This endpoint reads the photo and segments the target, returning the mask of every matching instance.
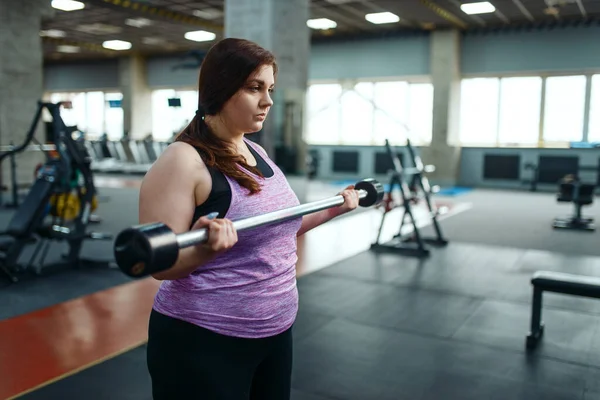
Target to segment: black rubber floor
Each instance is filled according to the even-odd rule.
[[[455,243],[451,243],[447,248],[434,250],[430,259],[423,261],[390,255],[376,255],[369,252],[299,279],[300,311],[295,328],[295,351],[292,399],[297,400],[341,399],[346,400],[476,400],[545,400],[600,399],[600,301],[548,294],[545,298],[544,318],[547,328],[542,344],[533,355],[525,351],[524,342],[529,320],[530,289],[529,278],[535,269],[559,270],[600,276],[600,258],[567,256],[544,252]],[[145,349],[141,347],[25,396],[21,399],[105,399],[116,400],[151,399],[150,387],[145,365]]]

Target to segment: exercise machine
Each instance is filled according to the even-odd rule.
[[[124,230],[117,235],[114,245],[114,257],[121,271],[130,277],[137,278],[145,276],[171,268],[178,258],[180,249],[203,243],[208,240],[208,229],[202,229],[176,234],[165,224],[158,222],[130,227]],[[345,199],[341,194],[333,197],[264,214],[233,221],[233,225],[237,232],[269,224],[277,223],[319,211],[342,205]],[[359,196],[359,206],[368,207],[379,204],[383,199],[384,191],[383,186],[377,181],[369,178],[359,182],[355,186]]]
[[[582,183],[577,177],[568,175],[559,183],[559,192],[557,195],[557,202],[568,202],[574,204],[574,213],[571,217],[565,218],[555,218],[553,222],[553,228],[558,229],[567,229],[580,230],[592,232],[595,230],[594,219],[590,217],[586,218],[582,216],[582,206],[591,205],[594,199],[595,185]]]
[[[90,158],[82,138],[76,141],[73,137],[73,130],[66,127],[60,115],[60,108],[65,103],[54,103],[38,102],[38,108],[32,124],[34,130],[45,108],[52,118],[52,127],[55,137],[56,157],[48,156],[48,160],[38,169],[35,182],[9,222],[7,229],[0,237],[0,270],[13,282],[19,281],[18,275],[29,272],[40,274],[42,269],[71,268],[86,266],[112,267],[114,264],[109,261],[88,260],[81,257],[81,250],[85,240],[111,240],[113,235],[96,232],[88,232],[87,228],[94,205],[96,193],[90,168]],[[61,262],[45,265],[44,261],[51,241],[67,242],[68,250]],[[25,247],[30,244],[37,244],[28,264],[20,265],[18,261]],[[35,266],[34,263],[40,250],[43,250],[41,262]]]
[[[386,205],[375,243],[371,244],[371,250],[375,252],[389,252],[422,258],[430,255],[430,251],[426,243],[441,246],[447,245],[448,241],[444,238],[437,219],[439,212],[431,200],[433,190],[427,178],[424,174],[433,170],[434,166],[424,166],[420,157],[416,153],[408,140],[407,143],[407,150],[414,166],[410,168],[404,168],[397,152],[386,138],[385,147],[393,168],[390,172],[390,182],[385,201]],[[397,186],[399,190],[403,212],[398,233],[389,241],[381,244],[381,237],[387,214],[394,209],[392,197]],[[418,202],[418,191],[423,193],[434,228],[436,236],[432,238],[422,236],[413,212],[413,205]],[[412,229],[409,236],[403,235],[403,231],[408,216]],[[411,184],[407,184],[410,178]]]

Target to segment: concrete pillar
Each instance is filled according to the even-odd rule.
[[[146,59],[136,53],[128,57],[123,57],[119,59],[119,77],[120,89],[123,95],[122,101],[124,133],[128,135],[129,139],[142,139],[152,133],[152,120],[150,112],[152,109],[152,93],[147,83],[146,68]]]
[[[303,128],[305,96],[308,78],[308,65],[310,53],[310,33],[306,23],[309,17],[309,0],[226,0],[225,5],[225,36],[251,40],[273,52],[276,56],[279,69],[274,97],[274,105],[262,131],[256,139],[266,150],[274,158],[276,147],[284,147],[295,150],[296,155],[296,171],[304,172],[304,161],[306,153],[306,145],[303,139]]]
[[[43,88],[43,55],[40,35],[41,23],[42,18],[52,14],[49,1],[45,0],[0,0],[0,145],[19,144],[23,142],[34,117],[38,101],[42,100]],[[17,167],[17,183],[31,183],[34,179],[34,166],[45,159],[41,152],[23,152],[16,157]],[[10,188],[10,159],[5,159],[0,167],[2,171],[2,184]],[[44,141],[43,132],[43,124],[39,124],[36,136],[40,141]]]
[[[442,185],[453,185],[457,184],[460,167],[459,121],[460,109],[460,33],[456,30],[441,30],[432,32],[430,42],[431,77],[434,88],[432,134],[432,140],[431,145],[422,148],[422,157],[425,164],[433,164],[437,167],[435,173],[431,174],[431,179],[435,182]]]

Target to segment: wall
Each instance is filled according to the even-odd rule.
[[[549,29],[545,28],[530,31],[522,30],[510,30],[486,33],[481,32],[470,33],[463,35],[462,48],[461,68],[463,74],[496,73],[504,73],[530,71],[543,72],[577,71],[600,68],[600,26],[589,26],[569,27]]]
[[[154,57],[148,58],[146,63],[147,73],[147,80],[149,88],[166,88],[189,87],[196,87],[198,83],[199,66],[197,67],[199,60],[182,55],[181,56],[165,57]]]
[[[73,91],[102,90],[119,89],[119,67],[117,58],[111,60],[93,61],[62,64],[48,64],[44,65],[44,91]]]
[[[539,156],[577,157],[579,167],[595,167],[597,171],[580,171],[582,180],[594,183],[598,181],[598,173],[600,162],[600,149],[533,149],[479,148],[463,148],[462,153],[459,185],[474,187],[491,187],[517,189],[529,187],[522,182],[531,179],[532,175],[532,171],[525,168],[527,163],[539,165]],[[505,180],[499,179],[486,179],[484,176],[484,158],[486,154],[501,155],[515,155],[520,157],[519,170],[520,175],[518,179]],[[543,184],[539,186],[543,190],[556,190],[556,184]],[[566,172],[560,176],[565,176],[568,172]]]
[[[430,70],[429,34],[414,34],[405,36],[376,39],[367,39],[344,42],[334,42],[313,44],[311,50],[309,72],[309,80],[326,79],[354,78],[420,75],[428,75]]]

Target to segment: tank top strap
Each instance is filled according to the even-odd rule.
[[[270,166],[274,173],[274,175],[277,175],[282,174],[278,167],[276,165],[270,158],[264,149],[260,146],[254,142],[244,137],[244,140],[248,146],[249,146],[258,153],[265,162]]]

